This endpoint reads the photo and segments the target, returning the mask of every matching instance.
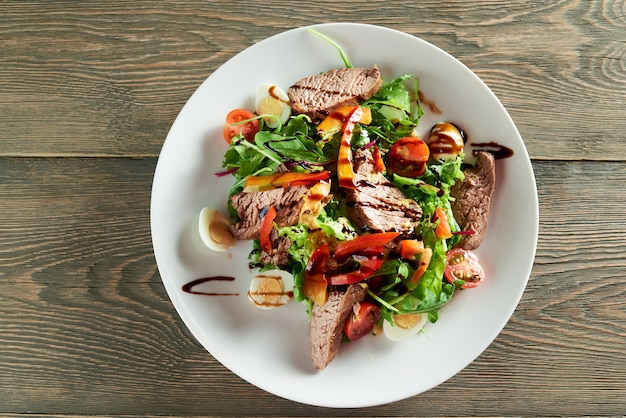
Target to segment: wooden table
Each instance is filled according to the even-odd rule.
[[[521,415],[622,414],[626,412],[626,77],[626,2],[620,1],[467,0],[267,2],[259,1],[31,1],[0,1],[0,415],[108,416],[127,415]],[[164,289],[150,243],[149,205],[153,172],[161,146],[177,113],[200,83],[231,56],[266,37],[297,26],[333,21],[350,21],[382,25],[419,36],[458,57],[493,89],[515,120],[532,159],[540,200],[540,233],[535,264],[524,296],[503,332],[477,360],[453,378],[429,392],[390,405],[356,410],[336,410],[300,405],[263,392],[228,371],[200,346],[181,322]]]

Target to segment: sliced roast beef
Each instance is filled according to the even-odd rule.
[[[309,192],[310,186],[293,186],[295,187],[278,188],[270,190],[249,193],[243,192],[234,195],[230,198],[232,206],[236,209],[240,221],[232,226],[231,230],[236,239],[243,240],[259,238],[261,227],[266,213],[270,206],[274,206],[277,213],[275,220],[279,226],[284,226],[293,225],[297,223],[302,205],[304,204],[304,198]]]
[[[233,195],[230,200],[239,217],[240,221],[231,226],[230,230],[234,237],[240,240],[258,239],[268,209],[273,206],[276,211],[275,223],[280,227],[295,225],[303,219],[315,218],[321,209],[330,199],[330,184],[318,184],[312,185],[294,186],[250,193],[244,192]],[[261,254],[261,263],[279,266],[287,264],[288,260],[288,251],[292,241],[288,238],[280,236],[277,230],[273,229],[270,235],[272,250]]]
[[[491,153],[483,151],[476,151],[472,154],[476,157],[476,163],[474,167],[464,170],[465,178],[463,182],[457,183],[452,189],[450,194],[456,199],[452,204],[453,213],[462,230],[470,233],[464,236],[458,245],[462,248],[469,250],[477,249],[483,241],[487,226],[491,199],[495,186],[495,159]]]
[[[350,217],[357,225],[364,229],[376,232],[398,231],[404,233],[411,233],[422,216],[422,210],[418,203],[408,198],[384,176],[382,172],[376,170],[374,157],[372,148],[354,150],[353,159],[353,167],[355,174],[355,183],[359,185],[357,189],[346,189],[347,210]]]
[[[270,235],[270,239],[272,243],[272,249],[268,252],[262,252],[260,258],[262,263],[265,265],[284,266],[288,264],[289,260],[289,249],[292,243],[290,238],[279,235],[278,231],[275,228]]]
[[[326,303],[323,305],[314,305],[310,325],[310,330],[311,354],[314,366],[318,369],[324,369],[335,357],[339,349],[342,340],[344,327],[356,303],[360,302],[365,298],[367,291],[365,287],[358,284],[353,284],[348,286],[346,292],[334,291],[329,293]]]
[[[303,78],[289,88],[288,93],[292,108],[295,113],[308,115],[315,121],[319,121],[339,107],[349,105],[355,105],[372,97],[382,87],[382,80],[379,69],[375,66],[371,68],[349,68],[333,69],[326,73]]]

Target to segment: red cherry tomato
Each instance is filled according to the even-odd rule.
[[[361,302],[357,312],[353,311],[344,328],[344,333],[348,339],[355,340],[360,338],[367,334],[371,333],[380,316],[380,308],[376,305],[370,302]]]
[[[224,138],[229,144],[234,136],[241,134],[248,142],[253,142],[254,137],[259,130],[259,120],[254,120],[241,124],[236,124],[248,119],[254,118],[256,116],[251,112],[244,109],[233,109],[227,116],[223,132]]]
[[[413,137],[404,137],[395,142],[388,154],[388,164],[390,171],[401,176],[414,178],[419,176],[424,173],[428,161],[430,156],[430,151],[428,145],[421,139]]]
[[[455,248],[446,252],[446,266],[444,272],[444,276],[448,282],[453,283],[457,280],[462,280],[466,283],[461,288],[471,288],[475,287],[483,280],[485,276],[483,268],[480,265],[477,258],[473,252],[459,248]]]

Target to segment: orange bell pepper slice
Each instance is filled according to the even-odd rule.
[[[354,107],[349,105],[340,107],[331,112],[317,127],[317,130],[321,135],[332,134],[340,131]],[[372,116],[371,109],[363,107],[362,110],[362,114],[357,122],[364,124],[370,124],[372,121]]]
[[[269,175],[257,176],[250,176],[246,178],[243,191],[247,193],[270,190],[277,188],[313,184],[322,181],[328,180],[331,176],[330,171],[325,170],[323,171],[309,173],[291,172],[278,173]]]
[[[452,235],[447,215],[445,209],[441,207],[437,207],[435,211],[433,218],[433,222],[439,220],[439,224],[435,228],[435,235],[438,240],[442,240],[447,239],[452,237]]]
[[[343,127],[342,134],[338,156],[337,167],[337,174],[340,187],[355,189],[358,187],[354,182],[355,173],[353,169],[351,143],[355,125],[361,118],[363,110],[360,106],[355,106],[346,119]]]
[[[420,253],[420,258],[416,269],[410,280],[415,285],[426,271],[427,269],[433,254],[432,248],[425,247]]]
[[[418,240],[414,239],[406,239],[401,241],[400,242],[400,257],[404,259],[410,260],[414,260],[416,255],[420,253],[424,249],[424,245],[423,241]]]

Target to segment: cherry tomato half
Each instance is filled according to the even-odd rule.
[[[446,266],[444,272],[444,276],[448,282],[453,283],[457,280],[462,280],[466,283],[461,288],[471,288],[475,287],[483,280],[485,276],[483,268],[480,265],[476,256],[473,252],[459,248],[455,248],[446,252]]]
[[[360,302],[357,313],[353,311],[344,328],[344,333],[348,339],[355,340],[360,338],[367,334],[371,333],[380,316],[380,308],[376,305],[370,302]]]
[[[395,142],[389,151],[388,156],[388,168],[393,172],[401,176],[414,178],[423,174],[426,169],[426,165],[430,156],[430,151],[428,145],[421,139],[413,137],[404,137]]]
[[[248,142],[253,142],[254,137],[259,130],[259,120],[254,120],[241,124],[237,125],[237,123],[256,117],[252,112],[244,109],[234,109],[228,113],[223,132],[224,138],[229,144],[234,136],[241,134]]]

